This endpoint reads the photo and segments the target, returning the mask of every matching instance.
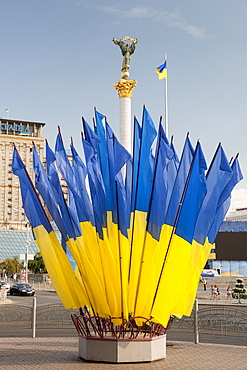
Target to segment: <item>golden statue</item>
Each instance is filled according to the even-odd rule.
[[[130,57],[130,55],[134,53],[135,49],[135,46],[138,41],[137,39],[133,39],[130,37],[123,37],[125,38],[121,38],[119,41],[115,38],[113,38],[113,42],[120,47],[123,57],[122,67],[121,72],[122,70],[122,78],[124,79],[128,79],[129,77]],[[131,44],[123,42],[127,40],[131,40]]]

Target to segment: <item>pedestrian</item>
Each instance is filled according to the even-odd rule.
[[[229,284],[226,290],[227,290],[227,295],[226,302],[230,301],[231,304],[232,302],[232,290],[230,285]]]
[[[216,288],[218,300],[220,299],[220,291],[218,285]]]
[[[214,298],[214,287],[212,284],[210,288],[211,290],[211,296],[210,300],[213,300]]]
[[[217,285],[215,285],[214,284],[213,289],[214,298],[212,299],[217,300],[218,300],[218,294],[217,289]]]
[[[207,282],[206,279],[203,279],[204,291],[206,291]]]

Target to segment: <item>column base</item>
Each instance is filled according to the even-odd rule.
[[[164,335],[148,338],[122,339],[117,339],[113,337],[106,338],[90,337],[84,337],[81,335],[78,336],[79,340],[79,357],[83,358],[84,360],[98,362],[121,363],[150,362],[166,358],[166,333]]]

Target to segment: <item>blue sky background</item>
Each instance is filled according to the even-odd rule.
[[[239,159],[245,179],[238,185],[234,195],[236,205],[247,206],[247,141],[246,128],[247,106],[246,102],[247,84],[247,25],[246,20],[247,2],[243,0],[232,1],[228,0],[209,1],[197,0],[130,1],[62,0],[0,0],[1,21],[0,26],[0,117],[6,117],[5,109],[9,108],[9,118],[23,120],[45,122],[44,136],[54,145],[58,125],[60,125],[67,148],[72,135],[78,149],[80,145],[81,116],[91,124],[95,105],[101,113],[106,115],[110,124],[117,134],[119,129],[119,100],[113,85],[119,80],[122,57],[120,50],[112,41],[113,36],[119,39],[125,36],[139,39],[136,50],[131,59],[130,78],[138,81],[132,100],[132,116],[136,115],[141,122],[142,107],[144,103],[157,126],[159,117],[164,114],[164,81],[158,79],[155,70],[164,61],[164,53],[168,54],[168,77],[169,134],[173,135],[178,155],[181,151],[185,137],[188,130],[193,144],[200,138],[208,165],[219,142],[221,142],[229,158],[240,152]]]

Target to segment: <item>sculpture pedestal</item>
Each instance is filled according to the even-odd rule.
[[[166,334],[150,338],[143,338],[143,337],[132,339],[117,339],[113,337],[106,337],[102,339],[98,337],[84,337],[79,334],[79,356],[85,360],[99,362],[119,363],[138,362],[148,362],[166,358]]]

